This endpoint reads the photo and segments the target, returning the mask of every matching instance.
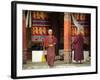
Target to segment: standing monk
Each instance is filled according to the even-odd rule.
[[[73,42],[74,55],[74,59],[77,63],[79,63],[77,62],[82,63],[82,61],[84,58],[83,49],[83,45],[84,41],[82,32],[81,31],[77,31],[76,35]]]
[[[57,40],[53,34],[53,33],[52,29],[49,29],[48,31],[48,35],[44,40],[44,46],[47,50],[47,62],[49,66],[49,67],[53,67],[54,66],[55,56],[55,46],[57,42]]]

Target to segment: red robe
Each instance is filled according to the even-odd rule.
[[[76,36],[75,36],[73,44],[74,52],[74,60],[78,61],[79,60],[83,60],[84,59],[83,50],[83,46],[84,40],[82,35],[78,35]]]
[[[49,66],[53,66],[54,65],[55,57],[55,46],[57,42],[57,39],[53,36],[47,36],[44,40],[44,47],[46,47],[47,51],[47,62]],[[49,46],[52,45],[54,46]]]

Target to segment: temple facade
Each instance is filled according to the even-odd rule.
[[[72,46],[71,44],[73,40],[75,35],[76,35],[77,25],[81,25],[84,29],[84,34],[85,38],[84,45],[84,51],[88,51],[89,52],[89,56],[91,55],[90,52],[90,38],[91,34],[90,29],[91,29],[90,20],[91,15],[90,14],[82,13],[70,13],[64,12],[66,13],[60,12],[51,12],[35,11],[29,11],[25,10],[24,9],[22,18],[23,26],[23,32],[22,30],[23,36],[23,63],[27,63],[28,60],[32,61],[33,54],[32,51],[43,51],[43,46],[42,42],[45,37],[47,36],[47,31],[48,29],[52,29],[53,30],[53,34],[57,37],[57,42],[58,40],[56,47],[56,56],[62,56],[63,59],[62,60],[66,63],[71,63],[72,61]],[[73,14],[74,20],[72,17]],[[76,24],[75,22],[76,20]]]

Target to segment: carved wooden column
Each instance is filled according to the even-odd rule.
[[[70,63],[71,61],[71,14],[69,13],[64,13],[64,62],[66,63]]]
[[[22,38],[23,46],[23,63],[25,64],[27,60],[27,51],[26,38],[26,21],[25,16],[25,12],[23,11],[22,24],[22,31],[23,29],[22,33],[23,39]]]

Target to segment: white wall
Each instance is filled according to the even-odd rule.
[[[11,63],[11,47],[10,49],[11,45],[11,16],[10,12],[11,14],[10,10],[11,8],[10,4],[11,6],[10,1],[12,0],[0,0],[0,80],[11,80],[10,76],[11,68],[10,70],[11,66],[10,67]],[[85,75],[71,76],[55,77],[41,78],[44,80],[98,80],[100,79],[100,72],[99,73],[99,74]],[[100,5],[100,0],[30,0],[32,1],[43,2],[58,3],[74,4],[78,4],[91,5]],[[42,80],[39,78],[35,78],[34,80]],[[99,49],[98,56],[99,57],[100,57],[100,53],[99,55],[100,50]],[[100,16],[98,16],[99,20],[97,21],[100,21]],[[98,38],[99,40],[97,41],[100,41],[100,37]],[[26,79],[28,80],[32,80],[34,79]],[[98,27],[100,28],[100,24],[97,25],[99,25]],[[97,60],[100,61],[100,58]],[[100,10],[100,6],[99,6],[99,10]],[[100,67],[100,64],[98,64],[99,66]],[[99,33],[100,35],[100,32],[98,31]],[[100,42],[97,43],[100,44]],[[22,0],[25,1],[27,0]],[[100,11],[99,12],[100,15]],[[98,29],[99,31],[100,29]],[[99,68],[99,72],[100,70]]]

